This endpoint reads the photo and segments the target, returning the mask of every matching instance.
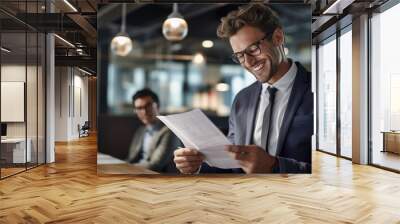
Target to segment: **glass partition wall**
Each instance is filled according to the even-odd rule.
[[[352,154],[352,87],[352,33],[351,24],[318,44],[316,52],[317,72],[317,117],[317,149],[324,152],[346,158],[351,160]]]
[[[400,171],[400,102],[399,98],[400,94],[400,68],[398,65],[398,53],[400,50],[399,40],[400,36],[398,29],[394,29],[400,19],[400,3],[390,8],[379,13],[373,14],[371,21],[371,52],[371,69],[370,86],[371,90],[370,103],[370,138],[371,142],[370,157],[370,162],[374,165],[386,168],[393,170]]]
[[[341,31],[343,32],[340,37],[339,61],[340,73],[340,88],[340,109],[339,107],[340,115],[340,155],[347,158],[352,158],[352,38],[351,25]]]
[[[369,164],[397,172],[400,172],[400,101],[398,97],[400,93],[400,68],[397,61],[397,55],[400,50],[400,45],[398,41],[400,37],[400,32],[394,28],[400,20],[400,4],[389,1],[375,10],[369,17],[369,58],[368,62],[369,70],[369,103],[368,107],[369,119]],[[317,84],[318,88],[317,95],[317,150],[328,152],[348,159],[352,158],[352,77],[352,27],[350,25],[336,33],[335,37],[331,37],[317,44],[316,58],[317,64]]]
[[[0,148],[1,152],[1,178],[26,170],[25,158],[30,156],[26,154],[26,127],[26,109],[25,105],[26,85],[26,60],[27,56],[26,47],[26,35],[25,31],[13,32],[8,33],[1,31],[1,44],[2,48],[1,55],[1,111],[2,135]]]
[[[318,48],[318,56],[317,58],[318,68],[318,130],[317,137],[318,135],[318,149],[334,154],[336,154],[336,131],[336,84],[337,80],[336,67],[336,36],[333,36],[320,44]]]
[[[1,179],[37,166],[41,164],[45,163],[45,71],[44,67],[45,63],[45,34],[19,20],[27,13],[35,13],[39,12],[39,5],[41,1],[30,2],[24,1],[19,1],[17,14],[14,16],[1,7],[3,3],[0,4],[0,38],[1,54],[0,59],[1,103],[0,107],[1,113],[0,175]]]

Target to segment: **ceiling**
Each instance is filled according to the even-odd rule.
[[[351,24],[354,17],[357,17],[362,14],[376,13],[378,8],[384,4],[390,1],[394,2],[398,0],[327,0],[329,1],[321,0],[315,0],[311,2],[313,11],[312,28],[312,38],[313,44],[317,44],[333,35],[339,30],[343,29],[347,26]]]
[[[229,4],[225,3],[213,4],[195,4],[178,4],[179,11],[188,23],[189,29],[187,37],[181,41],[173,43],[166,40],[162,34],[162,25],[164,21],[172,11],[172,4],[127,4],[127,32],[134,41],[139,44],[144,54],[162,54],[185,55],[193,55],[198,52],[204,53],[209,63],[233,63],[229,57],[232,52],[229,44],[226,40],[222,40],[217,37],[216,32],[217,27],[220,22],[220,18],[226,15],[231,11],[237,9],[238,4]],[[311,11],[308,6],[300,4],[272,4],[271,6],[280,16],[286,35],[286,47],[293,49],[293,53],[298,53],[303,46],[310,46],[310,31]],[[106,5],[100,5],[98,15],[98,29],[99,31],[98,42],[106,46],[112,37],[120,31],[121,17],[121,4],[108,4]],[[201,44],[203,40],[212,40],[214,43],[214,47],[207,49],[203,48]]]
[[[36,54],[37,49],[35,43],[29,44],[35,36],[29,33],[38,33],[51,32],[56,34],[74,45],[67,44],[59,38],[55,38],[55,43],[56,65],[71,65],[71,60],[75,65],[96,73],[96,61],[97,33],[96,29],[97,25],[97,0],[69,0],[69,2],[76,10],[76,11],[62,0],[37,0],[31,1],[19,0],[0,0],[0,24],[2,32],[2,45],[13,51],[9,55],[8,59],[15,62],[24,59],[27,54],[29,59]],[[25,30],[27,33],[27,40],[28,44],[25,52]],[[44,48],[40,44],[38,48]]]
[[[56,51],[56,65],[72,65],[85,67],[95,72],[97,67],[96,60],[98,43],[102,44],[101,47],[108,47],[110,43],[102,43],[103,40],[108,41],[120,30],[121,16],[121,5],[115,2],[125,2],[121,0],[68,0],[69,5],[63,0],[37,0],[33,1],[19,0],[0,0],[0,24],[4,39],[3,43],[8,42],[8,48],[14,48],[17,53],[24,50],[25,39],[17,37],[22,32],[54,32],[75,46],[73,47],[58,38],[55,39]],[[179,11],[189,23],[189,32],[187,37],[179,43],[172,43],[165,40],[161,33],[161,25],[165,18],[171,13],[172,5],[169,1],[161,0],[155,1],[162,4],[142,4],[154,1],[148,0],[135,0],[138,4],[133,3],[128,4],[127,29],[129,34],[140,46],[147,53],[182,55],[189,55],[201,51],[211,63],[231,63],[228,56],[231,52],[228,42],[217,39],[215,32],[219,19],[238,6],[227,3],[233,1],[220,1],[216,4],[206,0],[200,1],[204,4],[179,4]],[[347,13],[355,14],[359,12],[379,6],[388,0],[339,0],[348,4],[343,6],[342,13],[331,15],[322,15],[325,10],[334,4],[334,0],[273,0],[269,3],[282,3],[280,4],[272,4],[272,8],[280,15],[287,36],[285,45],[290,49],[300,49],[309,45],[312,32],[313,37],[317,36]],[[210,49],[201,48],[201,41],[206,39],[214,40],[214,47]],[[32,37],[28,37],[28,47],[25,53],[35,53],[35,41],[30,43]],[[312,12],[308,7],[301,8],[297,3],[306,3],[311,5]],[[82,49],[81,54],[77,53],[77,49]],[[299,54],[295,51],[290,54]],[[311,20],[313,23],[310,27]]]

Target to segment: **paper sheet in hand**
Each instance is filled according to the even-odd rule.
[[[200,109],[195,109],[188,112],[166,116],[157,116],[167,127],[173,131],[176,136],[180,139],[187,148],[193,148],[198,150],[205,155],[205,160],[210,166],[227,169],[230,168],[240,168],[239,163],[230,156],[224,149],[224,145],[229,145],[231,144],[227,138],[220,131],[206,116]]]

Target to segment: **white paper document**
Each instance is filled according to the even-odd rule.
[[[207,117],[200,109],[195,109],[191,111],[167,116],[157,116],[183,143],[185,147],[199,150],[205,157],[205,161],[211,166],[225,169],[232,168],[240,168],[239,163],[230,156],[229,153],[224,150],[224,145],[231,145],[228,139],[223,134]]]

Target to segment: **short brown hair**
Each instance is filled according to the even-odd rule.
[[[229,38],[237,33],[238,30],[247,25],[257,28],[267,34],[272,34],[276,28],[282,28],[278,15],[272,9],[267,6],[263,4],[250,4],[241,6],[236,10],[232,11],[226,16],[222,18],[220,23],[217,29],[217,33],[218,37],[223,38]]]

